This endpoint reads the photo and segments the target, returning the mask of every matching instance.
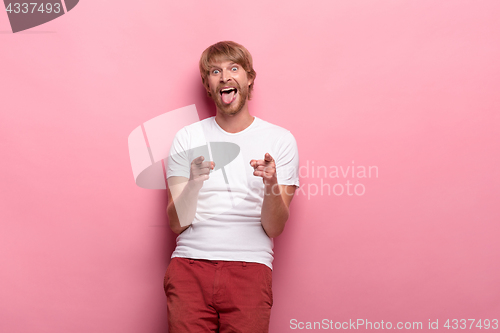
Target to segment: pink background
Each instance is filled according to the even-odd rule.
[[[323,179],[328,184],[363,183],[365,195],[296,195],[285,232],[275,241],[274,292],[271,332],[289,332],[291,318],[302,322],[326,319],[341,322],[361,318],[376,322],[421,321],[426,331],[429,319],[442,325],[448,319],[500,319],[499,165],[500,85],[500,1],[474,1],[330,0],[316,1],[107,1],[83,0],[71,12],[55,20],[22,33],[12,34],[5,11],[0,12],[0,152],[2,157],[0,207],[0,332],[166,332],[166,303],[162,283],[175,238],[166,225],[166,191],[143,189],[134,184],[126,140],[131,131],[145,121],[171,110],[195,103],[203,119],[213,113],[213,105],[205,96],[196,66],[200,53],[209,45],[220,40],[235,40],[246,46],[254,56],[257,76],[250,113],[289,129],[297,139],[302,165],[346,166],[378,166],[378,177]],[[304,191],[321,183],[321,178],[309,176],[301,179]]]

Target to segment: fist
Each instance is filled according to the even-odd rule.
[[[254,169],[254,175],[257,176],[262,177],[263,181],[266,186],[272,186],[277,184],[276,164],[274,160],[270,154],[266,153],[263,160],[250,160],[250,164]]]

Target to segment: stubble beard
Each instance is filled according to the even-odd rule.
[[[211,96],[215,103],[218,110],[224,114],[232,116],[239,113],[244,107],[247,100],[248,94],[248,87],[244,86],[244,88],[237,84],[238,96],[237,98],[238,100],[237,104],[234,102],[228,105],[222,102],[222,98],[219,92],[220,87],[217,87],[217,90],[211,92]]]

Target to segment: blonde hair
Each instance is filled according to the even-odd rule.
[[[246,71],[248,78],[252,80],[248,93],[248,99],[251,99],[251,95],[253,88],[256,73],[253,67],[253,62],[252,57],[248,50],[243,46],[232,41],[222,41],[208,47],[202,54],[199,63],[199,68],[202,81],[210,97],[208,79],[210,67],[213,62],[224,60],[231,61],[242,66],[245,71]]]

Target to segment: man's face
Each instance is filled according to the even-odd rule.
[[[248,78],[247,73],[241,65],[228,61],[212,62],[208,77],[208,82],[210,94],[216,105],[219,111],[227,115],[232,115],[236,114],[242,110],[246,103],[248,98],[248,91],[252,80]]]

